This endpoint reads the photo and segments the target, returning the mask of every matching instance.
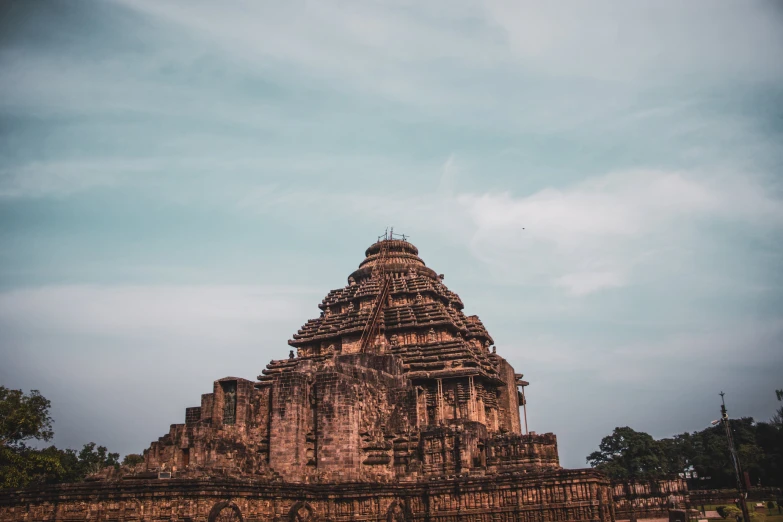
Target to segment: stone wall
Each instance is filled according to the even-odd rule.
[[[655,481],[616,483],[612,486],[615,512],[618,520],[630,519],[632,513],[638,518],[666,518],[670,508],[689,508],[689,496],[686,482],[681,479],[668,479]]]
[[[0,493],[0,520],[11,522],[99,521],[136,522],[180,521],[203,522],[230,521],[346,521],[512,522],[560,522],[577,521],[610,522],[612,518],[611,487],[603,476],[591,470],[559,471],[530,475],[522,473],[495,477],[465,476],[413,484],[390,484],[352,483],[339,486],[205,480],[133,480],[63,485]]]
[[[739,495],[736,489],[714,489],[710,490],[691,490],[689,496],[690,496],[691,504],[694,508],[699,508],[703,505],[713,504],[733,505],[737,502]],[[751,488],[748,492],[748,500],[753,501],[758,501],[776,499],[781,498],[781,488],[766,487],[768,488]]]

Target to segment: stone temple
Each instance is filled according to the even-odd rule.
[[[15,503],[0,499],[0,517],[4,520],[214,520],[449,521],[608,521],[613,519],[612,492],[607,478],[594,470],[564,470],[559,465],[556,435],[527,433],[520,417],[525,381],[495,349],[492,338],[476,315],[464,315],[462,299],[443,284],[444,277],[426,266],[412,243],[386,234],[366,250],[365,257],[343,287],[329,292],[320,304],[320,315],[307,321],[288,343],[293,348],[287,358],[271,361],[255,381],[229,376],[215,381],[211,392],[201,396],[200,405],[185,409],[184,423],[174,425],[144,452],[145,462],[136,469],[91,483],[53,487],[20,494]]]

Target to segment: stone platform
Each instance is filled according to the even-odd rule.
[[[104,481],[44,487],[0,494],[0,520],[12,522],[53,521],[189,521],[193,522],[264,521],[321,521],[346,522],[350,521],[511,522],[585,521],[608,522],[612,520],[611,489],[604,476],[592,470],[558,470],[541,473],[517,473],[489,476],[459,476],[402,484],[345,483],[341,485],[273,483],[254,481],[174,479]]]

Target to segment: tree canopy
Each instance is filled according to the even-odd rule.
[[[51,403],[36,390],[32,390],[28,393],[0,386],[0,488],[21,488],[32,484],[64,482],[77,482],[105,467],[119,465],[119,453],[110,453],[106,447],[96,445],[93,441],[87,444],[78,452],[71,449],[62,450],[52,446],[40,449],[28,445],[34,441],[50,441],[54,435],[52,425],[53,421],[49,413]],[[137,455],[130,459],[138,463]]]
[[[0,445],[12,447],[20,447],[27,441],[32,439],[48,441],[53,437],[52,420],[49,414],[50,401],[41,395],[38,390],[31,390],[29,394],[25,394],[20,390],[9,389],[4,386],[0,386]]]
[[[698,477],[690,486],[696,488],[713,488],[734,487],[736,479],[728,448],[724,426],[718,425],[694,432],[656,440],[647,433],[636,431],[628,427],[616,428],[613,433],[602,439],[598,450],[587,456],[587,463],[605,472],[614,480],[647,480],[676,475],[688,471],[695,471]],[[756,422],[751,418],[731,419],[732,433],[743,470],[748,472],[753,485],[760,483],[767,486],[783,486],[783,426],[770,422]]]
[[[647,433],[636,431],[629,427],[616,427],[612,434],[605,437],[601,440],[598,451],[591,453],[587,458],[588,463],[605,472],[611,477],[617,480],[636,480],[656,478],[663,476],[669,472],[668,464],[663,451],[662,445]]]
[[[783,406],[777,407],[777,409],[770,422],[780,427],[783,426]],[[775,390],[776,395],[778,401],[783,401],[783,389]]]

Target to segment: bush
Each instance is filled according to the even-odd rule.
[[[144,462],[144,456],[137,454],[127,454],[124,458],[121,465],[126,466],[133,467],[139,464]]]
[[[715,509],[722,518],[731,520],[735,519],[737,515],[741,515],[741,510],[734,506],[719,506]]]

